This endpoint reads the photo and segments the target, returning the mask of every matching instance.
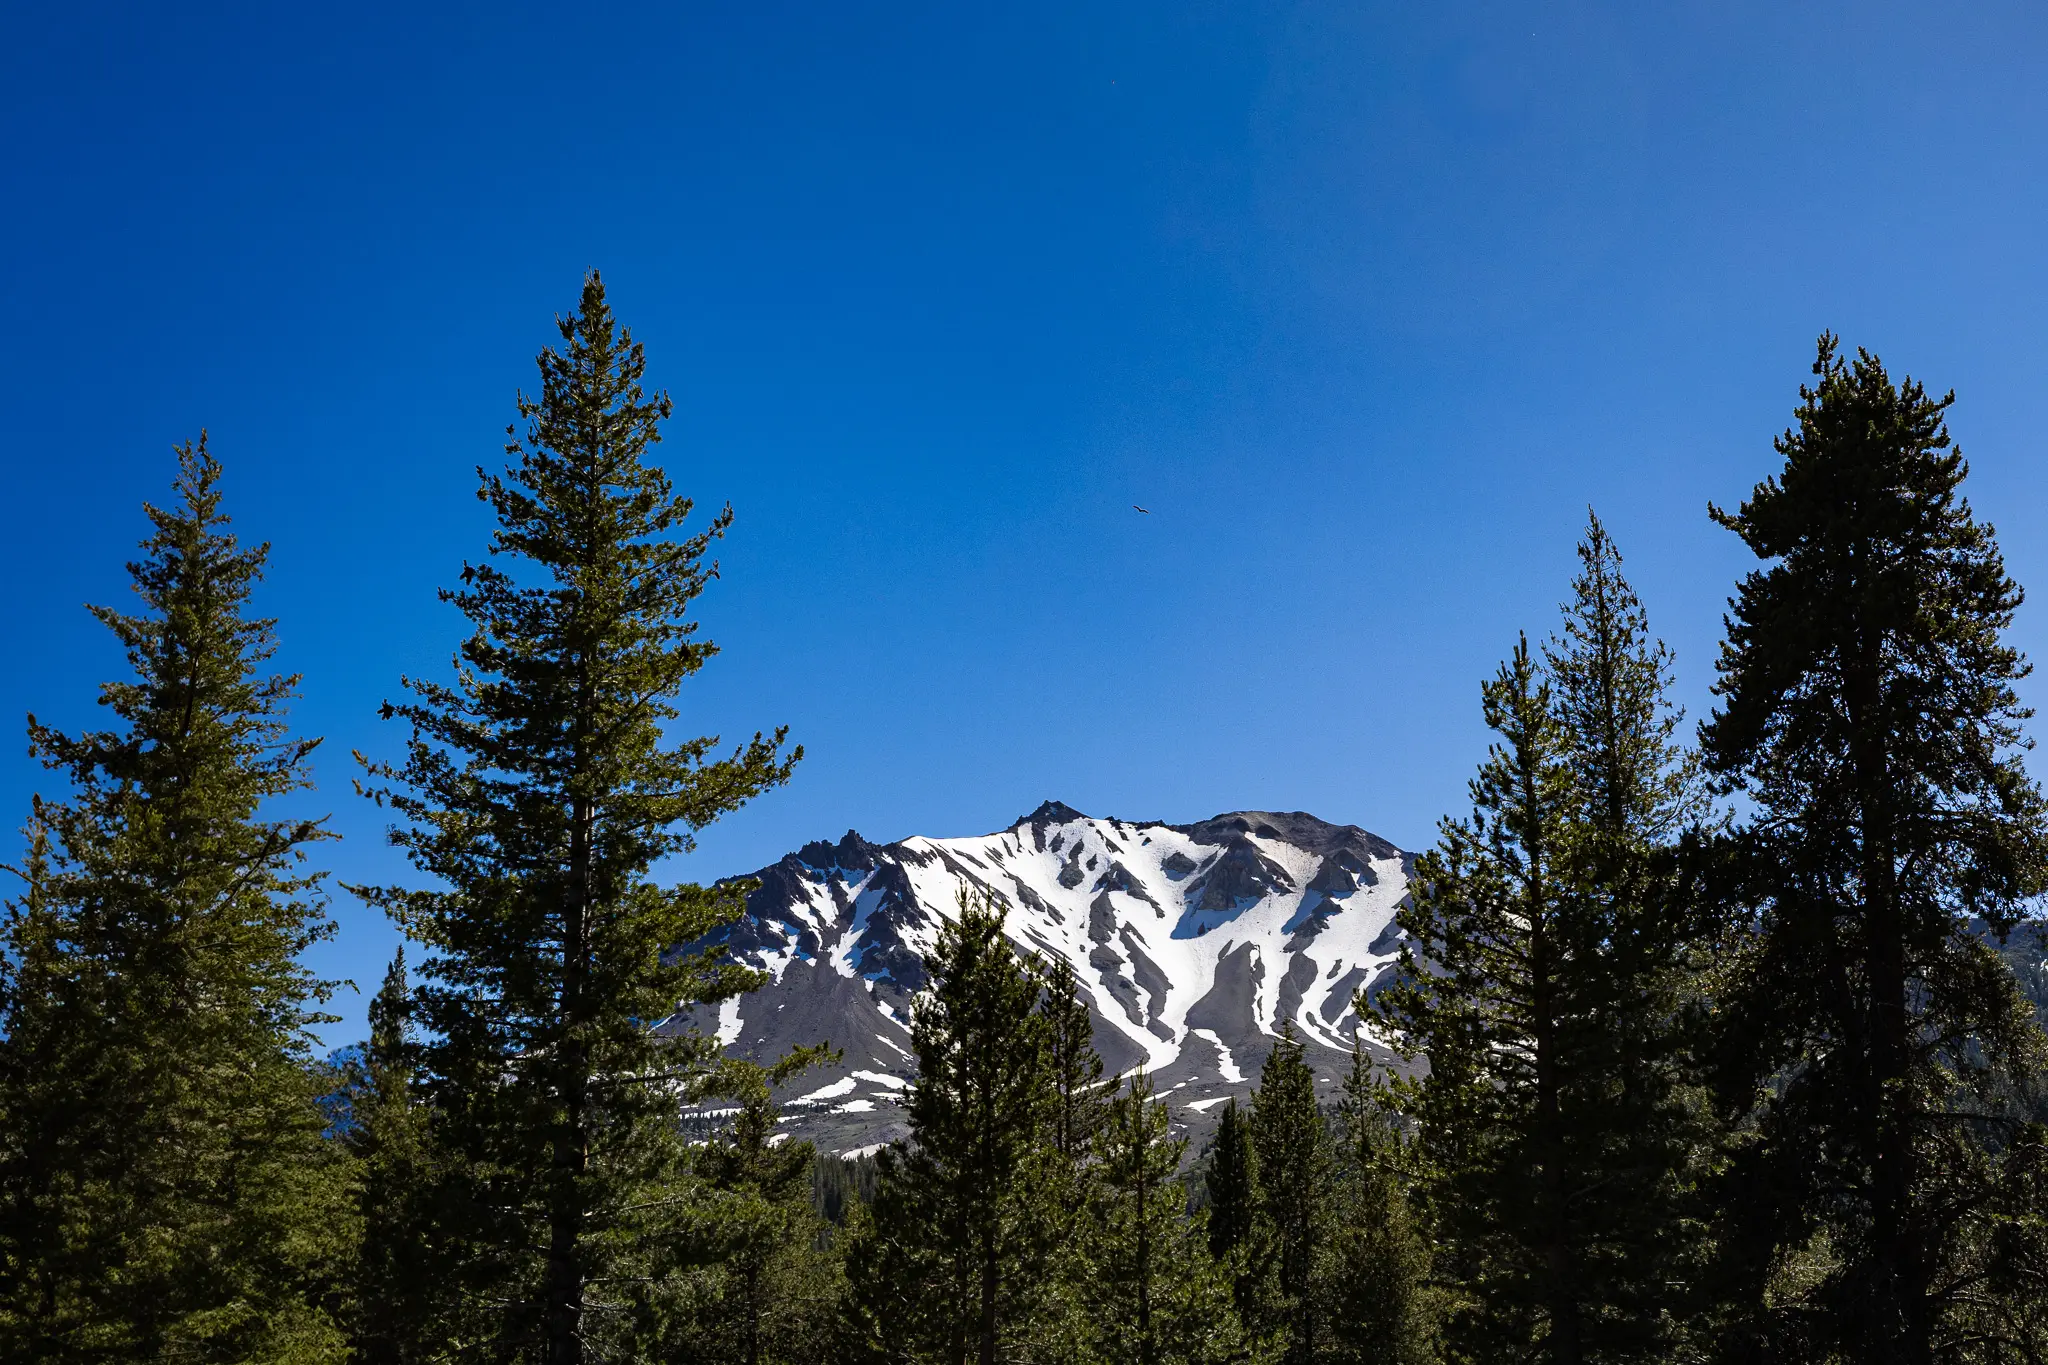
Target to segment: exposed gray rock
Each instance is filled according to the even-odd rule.
[[[929,983],[924,958],[960,891],[995,894],[1010,905],[1006,930],[1023,951],[1072,961],[1096,1022],[1096,1047],[1114,1073],[1144,1063],[1168,1103],[1177,1134],[1198,1138],[1214,1124],[1222,1098],[1249,1092],[1283,1018],[1301,1035],[1324,1088],[1333,1090],[1347,1065],[1357,992],[1381,987],[1400,939],[1391,922],[1413,860],[1378,836],[1299,813],[1237,812],[1189,825],[1094,819],[1049,801],[1005,830],[983,837],[872,844],[850,830],[838,842],[815,841],[746,879],[746,914],[718,936],[737,959],[771,974],[770,985],[720,1010],[679,1015],[662,1026],[718,1032],[734,1054],[768,1061],[799,1045],[829,1040],[844,1055],[783,1088],[788,1130],[842,1152],[902,1136],[901,1093],[913,1079],[908,1032],[916,997]]]

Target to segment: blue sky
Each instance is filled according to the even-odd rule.
[[[143,499],[164,494],[173,444],[209,427],[241,531],[276,547],[263,601],[305,686],[297,722],[325,737],[315,804],[345,838],[322,854],[343,879],[399,877],[375,813],[349,793],[350,750],[390,755],[401,737],[373,715],[402,672],[442,671],[459,624],[433,597],[488,534],[473,488],[584,269],[598,267],[678,409],[662,454],[682,490],[738,513],[701,616],[725,651],[689,689],[688,722],[733,737],[785,722],[809,753],[791,785],[708,831],[678,877],[747,871],[816,836],[984,833],[1054,796],[1091,813],[1187,820],[1238,807],[1304,809],[1421,846],[1483,750],[1476,687],[1522,629],[1549,630],[1588,503],[1611,524],[1699,715],[1740,546],[1703,515],[1764,477],[1823,327],[1960,397],[1951,423],[1974,467],[1970,491],[2023,583],[2048,584],[2040,439],[2048,343],[2048,21],[2024,4],[1340,4],[297,7],[13,6],[0,23],[2,333],[0,715],[85,725],[119,657],[82,604],[121,601]],[[341,894],[320,969],[375,984],[393,931]],[[0,768],[0,807],[18,813],[49,782],[18,744]],[[2018,642],[2043,655],[2041,611],[2028,607]],[[344,994],[336,1041],[360,1031],[361,1001]]]

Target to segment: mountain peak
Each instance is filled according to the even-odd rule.
[[[1014,829],[1029,825],[1061,825],[1087,819],[1086,815],[1057,800],[1046,800],[1031,813],[1016,820],[1009,828]]]
[[[878,846],[851,832],[835,843],[819,840],[756,874],[743,916],[719,932],[735,959],[768,977],[760,990],[674,1021],[712,1033],[735,1055],[770,1062],[795,1047],[827,1040],[840,1052],[784,1094],[790,1131],[830,1150],[854,1150],[902,1135],[900,1099],[916,1073],[909,1029],[915,999],[928,983],[924,962],[964,892],[998,897],[1010,907],[1004,930],[1022,953],[1067,961],[1090,1011],[1096,1047],[1112,1072],[1142,1065],[1155,1077],[1184,1134],[1199,1137],[1231,1096],[1242,1099],[1284,1024],[1307,1045],[1320,1090],[1333,1095],[1345,1076],[1361,1022],[1355,1001],[1390,977],[1402,946],[1394,912],[1407,894],[1411,862],[1399,848],[1355,826],[1332,824],[1307,813],[1240,810],[1187,825],[1093,817],[1049,799],[1005,830],[967,837],[916,837]]]

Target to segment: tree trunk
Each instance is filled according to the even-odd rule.
[[[980,1365],[997,1365],[997,1295],[999,1282],[994,1228],[985,1226],[982,1237],[983,1242],[980,1273],[980,1324],[979,1359]]]
[[[553,1153],[549,1240],[545,1279],[547,1365],[582,1365],[581,1315],[583,1286],[579,1254],[583,1217],[581,1182],[587,1160],[587,1136],[583,1128],[589,1076],[580,1030],[585,967],[593,811],[581,798],[572,805],[569,894],[564,905],[562,1027],[560,1063],[562,1118]]]
[[[1531,827],[1526,847],[1530,867],[1525,890],[1530,935],[1531,995],[1541,1196],[1544,1227],[1544,1307],[1550,1319],[1547,1356],[1552,1365],[1581,1365],[1583,1353],[1572,1249],[1566,1219],[1566,1191],[1563,1166],[1561,1102],[1552,943],[1548,932],[1547,850],[1536,833],[1541,827],[1533,773],[1525,766],[1523,774],[1523,797]]]
[[[1857,783],[1861,836],[1862,916],[1869,983],[1867,1113],[1872,1169],[1872,1245],[1878,1301],[1892,1311],[1879,1327],[1884,1365],[1925,1365],[1933,1359],[1926,1309],[1926,1273],[1912,1228],[1913,1116],[1905,1088],[1910,1072],[1911,1032],[1904,923],[1898,907],[1886,736],[1880,711],[1882,664],[1877,643],[1862,645],[1844,688],[1851,719],[1851,757]]]
[[[1142,1365],[1152,1365],[1155,1353],[1152,1339],[1149,1294],[1151,1267],[1146,1204],[1146,1190],[1148,1182],[1142,1163],[1144,1158],[1141,1152],[1136,1205],[1138,1243],[1137,1252],[1138,1280],[1137,1287],[1139,1336]]]

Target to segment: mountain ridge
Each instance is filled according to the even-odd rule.
[[[741,918],[716,935],[739,961],[767,973],[767,985],[747,996],[670,1021],[714,1033],[731,1054],[766,1062],[798,1045],[830,1041],[841,1058],[784,1088],[785,1130],[836,1151],[859,1150],[903,1135],[897,1101],[914,1076],[908,1029],[912,1001],[927,982],[923,961],[961,893],[993,893],[1010,907],[1005,931],[1020,951],[1068,960],[1087,998],[1105,1065],[1114,1073],[1145,1065],[1183,1132],[1205,1133],[1225,1097],[1246,1094],[1284,1021],[1296,1027],[1324,1086],[1335,1087],[1349,1059],[1357,991],[1375,991],[1393,969],[1401,938],[1393,914],[1406,895],[1413,857],[1378,835],[1301,812],[1231,811],[1187,824],[1091,816],[1049,799],[1002,829],[985,835],[872,842],[850,829],[837,841],[815,840],[735,883],[755,881]]]

